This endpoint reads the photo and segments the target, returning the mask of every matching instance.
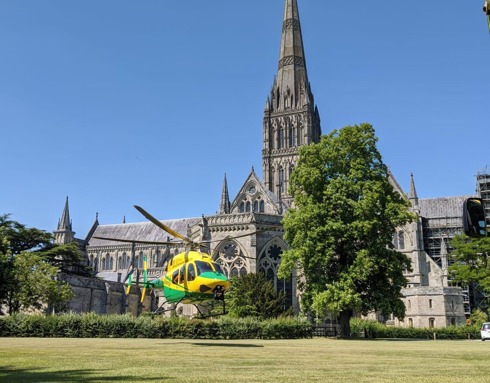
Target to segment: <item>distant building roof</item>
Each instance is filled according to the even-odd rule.
[[[470,196],[458,196],[456,197],[445,197],[426,199],[419,199],[419,203],[420,211],[421,216],[428,219],[432,219],[450,217],[462,217],[463,201]]]
[[[131,223],[104,225],[98,225],[92,236],[88,241],[89,246],[102,246],[121,245],[123,242],[111,241],[102,239],[92,238],[95,236],[106,237],[110,238],[145,241],[157,241],[178,240],[154,224],[148,221],[148,222]],[[160,221],[173,230],[187,237],[187,228],[199,222],[202,218],[184,218],[182,219],[166,220]]]

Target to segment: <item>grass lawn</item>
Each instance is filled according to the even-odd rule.
[[[288,382],[338,382],[359,383],[363,382],[418,383],[433,382],[456,383],[490,383],[490,342],[472,341],[462,341],[356,340],[348,341],[319,338],[303,340],[273,340],[221,341],[160,339],[102,339],[0,338],[0,382],[33,382],[37,383],[66,382]]]

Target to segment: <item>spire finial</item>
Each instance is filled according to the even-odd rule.
[[[411,177],[410,184],[409,200],[410,200],[414,209],[418,209],[419,205],[419,202],[417,193],[415,185],[414,176],[412,172],[410,176]]]
[[[61,217],[59,221],[57,230],[67,230],[71,231],[72,229],[69,211],[68,195],[65,201],[64,209]]]

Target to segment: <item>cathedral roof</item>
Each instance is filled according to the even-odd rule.
[[[445,197],[425,199],[419,199],[420,215],[425,218],[432,219],[450,217],[462,217],[463,202],[469,196],[458,196],[456,197]]]
[[[141,222],[137,223],[114,224],[106,225],[98,225],[89,241],[89,246],[111,246],[124,244],[122,242],[112,241],[94,238],[94,236],[134,240],[155,242],[170,241],[174,240],[175,238],[151,222]],[[187,231],[188,227],[192,226],[201,221],[201,218],[181,218],[183,219],[164,220],[160,221],[175,231],[187,237]]]

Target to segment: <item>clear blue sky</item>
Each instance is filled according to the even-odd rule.
[[[0,214],[11,213],[12,218],[29,226],[54,231],[68,195],[75,236],[84,238],[98,213],[101,224],[144,221],[132,205],[139,204],[162,220],[212,214],[218,209],[224,173],[233,199],[253,166],[261,178],[261,162],[263,109],[277,70],[284,0],[214,1],[122,0],[0,0]],[[489,165],[490,99],[490,38],[480,0],[395,2],[391,1],[298,0],[309,77],[321,117],[323,132],[367,121],[375,126],[381,153],[401,186],[408,192],[410,173],[414,173],[419,197],[425,198],[474,194],[476,173]]]

